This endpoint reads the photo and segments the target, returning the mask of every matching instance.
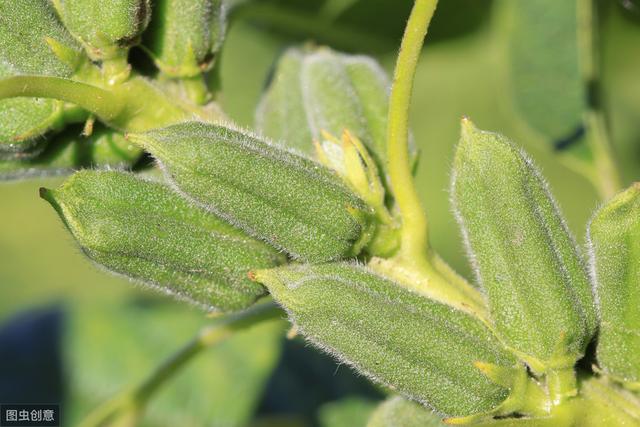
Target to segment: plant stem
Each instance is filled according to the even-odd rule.
[[[406,27],[396,64],[389,104],[387,138],[388,162],[388,170],[391,184],[402,218],[401,241],[400,256],[406,260],[423,259],[428,246],[427,219],[421,204],[413,181],[408,150],[408,115],[414,78],[417,64],[429,23],[437,6],[437,0],[416,0]]]
[[[239,330],[245,329],[263,321],[279,318],[283,313],[273,301],[257,304],[242,312],[232,314],[221,319],[217,324],[205,327],[188,343],[174,354],[161,365],[148,377],[139,384],[119,394],[100,406],[91,413],[80,423],[79,427],[95,427],[109,425],[117,425],[124,420],[135,426],[135,422],[142,413],[146,404],[156,391],[199,354],[204,350],[224,340]]]
[[[116,96],[109,91],[90,85],[67,79],[47,76],[15,76],[0,80],[0,99],[15,97],[30,97],[53,98],[69,102],[80,106],[94,113],[101,118],[108,121],[118,116],[124,110],[124,105],[120,98]]]
[[[582,75],[587,92],[587,109],[585,113],[585,123],[588,130],[588,140],[594,155],[596,172],[598,176],[596,187],[602,199],[608,199],[617,193],[621,187],[621,181],[615,160],[607,121],[602,103],[600,65],[598,38],[597,2],[593,0],[578,0],[578,33],[579,49]]]

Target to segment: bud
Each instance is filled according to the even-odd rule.
[[[74,66],[80,55],[75,41],[59,22],[49,2],[40,0],[0,0],[0,79],[24,74],[66,77],[71,75]],[[44,148],[44,140],[38,137],[48,130],[59,125],[61,120],[63,103],[54,99],[13,98],[0,100],[0,158],[24,157],[36,154]]]
[[[156,64],[165,75],[172,77],[184,78],[197,76],[211,67],[223,40],[226,28],[225,6],[222,0],[155,0],[154,5],[154,14],[149,27],[149,31],[145,35],[144,44],[151,53]]]
[[[572,369],[575,362],[583,353],[595,330],[596,321],[592,296],[586,269],[573,239],[541,175],[526,155],[502,136],[478,130],[472,123],[465,119],[462,126],[462,136],[455,157],[452,181],[452,201],[478,281],[486,294],[492,320],[498,334],[511,347],[538,373],[545,372],[549,369]]]
[[[345,186],[337,176],[317,163],[270,144],[248,133],[212,124],[189,122],[130,136],[131,140],[139,144],[160,161],[168,176],[186,195],[235,225],[300,259],[319,262],[352,256],[358,254],[370,237],[370,221],[371,209]]]
[[[126,60],[128,48],[137,43],[140,36],[147,26],[151,15],[150,0],[112,0],[108,1],[94,0],[52,0],[62,20],[69,31],[83,44],[88,55],[94,60],[103,61],[122,57]]]
[[[588,237],[591,254],[591,265],[599,311],[600,321],[597,352],[598,364],[605,373],[633,389],[640,389],[640,316],[637,311],[640,304],[640,225],[640,184],[636,184],[619,194],[597,211],[590,223],[588,230]]]
[[[211,214],[190,204],[167,186],[162,184],[143,180],[127,173],[112,171],[87,171],[77,172],[56,190],[41,189],[41,196],[52,204],[85,253],[94,261],[112,271],[161,289],[165,292],[208,308],[224,311],[241,309],[248,306],[265,293],[262,287],[247,278],[248,269],[274,266],[283,261],[283,256],[265,244],[249,237]]]
[[[499,342],[479,319],[449,306],[421,296],[360,266],[342,263],[316,265],[293,265],[254,273],[256,280],[266,285],[273,296],[287,311],[292,322],[310,341],[342,362],[354,367],[373,380],[389,386],[412,399],[419,401],[442,414],[450,416],[465,416],[496,411],[509,395],[509,388],[495,383],[474,366],[479,361],[511,369],[514,378],[524,372],[515,359]]]

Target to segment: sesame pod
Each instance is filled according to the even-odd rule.
[[[281,141],[290,147],[310,155],[314,152],[312,141],[313,137],[307,123],[307,115],[302,97],[302,88],[300,82],[300,73],[304,54],[300,49],[290,48],[280,57],[276,65],[267,89],[263,95],[256,111],[256,127],[262,135],[277,141]]]
[[[127,49],[138,42],[139,37],[146,28],[151,16],[150,0],[112,0],[108,1],[96,0],[52,0],[65,26],[83,45],[90,58],[102,61],[123,57],[126,62]]]
[[[445,427],[440,418],[415,402],[406,399],[400,396],[394,396],[389,398],[379,405],[370,417],[366,427]]]
[[[544,180],[529,158],[512,143],[500,135],[478,130],[472,123],[464,119],[461,140],[455,156],[452,180],[452,200],[456,214],[477,279],[487,297],[491,317],[497,332],[505,342],[521,355],[536,372],[545,372],[548,368],[569,369],[583,353],[596,328],[595,309],[586,270],[575,243]]]
[[[154,12],[148,31],[145,35],[144,43],[153,57],[156,64],[165,75],[178,78],[194,77],[209,69],[213,63],[215,56],[222,44],[226,28],[226,19],[225,6],[222,0],[154,0],[153,4]]]
[[[110,270],[158,288],[181,299],[187,300],[207,308],[225,311],[240,309],[249,306],[264,293],[264,288],[248,279],[247,272],[252,268],[273,266],[283,261],[283,257],[267,245],[250,237],[211,214],[190,204],[166,185],[143,180],[131,174],[113,171],[85,171],[76,172],[60,188],[53,190],[41,189],[41,196],[50,202],[89,258]]]
[[[509,396],[508,389],[491,381],[475,365],[478,361],[512,369],[518,362],[497,340],[484,324],[475,317],[446,305],[419,295],[358,265],[342,263],[316,265],[297,265],[254,272],[256,280],[266,285],[273,296],[287,311],[292,322],[310,341],[339,360],[352,366],[373,380],[392,387],[401,393],[430,407],[443,415],[462,416],[493,411]]]
[[[104,167],[119,169],[127,169],[132,167],[142,155],[142,150],[125,139],[122,134],[96,123],[90,136],[83,136],[80,129],[74,126],[67,128],[63,132],[52,137],[46,148],[35,157],[7,160],[0,162],[0,180],[10,180],[68,174],[81,168]]]
[[[619,194],[597,211],[590,223],[588,233],[591,256],[591,263],[600,319],[597,353],[598,364],[605,373],[631,388],[640,389],[640,313],[638,309],[640,305],[640,185],[636,184]]]
[[[275,73],[262,99],[256,118],[257,128],[268,137],[284,141],[290,146],[312,154],[312,140],[324,140],[323,131],[338,137],[346,129],[365,143],[369,151],[382,165],[386,155],[386,121],[389,81],[384,71],[374,60],[366,56],[341,54],[326,48],[312,50],[290,49],[281,57],[276,67]]]
[[[0,0],[0,79],[24,74],[69,77],[73,71],[73,63],[75,55],[80,55],[79,48],[71,36],[59,22],[49,2],[40,0]],[[0,100],[0,158],[23,157],[36,153],[44,147],[44,140],[38,137],[60,122],[62,115],[62,102],[51,99],[33,98],[13,98]],[[63,53],[67,55],[64,60]]]
[[[352,256],[358,253],[369,236],[369,224],[370,208],[349,190],[335,174],[317,163],[273,145],[248,133],[212,124],[189,122],[130,136],[131,140],[141,145],[160,161],[169,178],[188,196],[233,224],[300,259],[318,262]]]

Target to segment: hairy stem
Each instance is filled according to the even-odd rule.
[[[44,76],[15,76],[0,80],[0,99],[16,97],[36,97],[57,99],[72,103],[94,113],[101,118],[108,121],[118,116],[123,110],[125,106],[119,97],[108,91],[94,86],[63,78]]]
[[[245,329],[263,321],[279,318],[283,313],[273,301],[268,301],[254,306],[244,311],[232,314],[221,319],[217,324],[205,327],[192,340],[170,357],[148,377],[138,385],[121,393],[100,406],[90,414],[80,423],[79,427],[95,427],[109,425],[133,425],[142,413],[145,405],[159,388],[204,350],[224,340],[239,330]]]
[[[608,199],[617,193],[621,187],[621,181],[615,160],[607,120],[602,101],[600,64],[598,38],[597,2],[593,0],[578,0],[578,36],[582,75],[587,91],[587,109],[585,113],[585,122],[588,132],[588,140],[594,155],[596,173],[598,174],[596,187],[602,199]]]
[[[406,27],[396,64],[389,104],[387,139],[388,161],[388,169],[391,185],[402,216],[401,243],[400,256],[407,260],[416,259],[423,259],[428,246],[427,219],[419,199],[413,180],[411,169],[408,146],[408,116],[415,72],[417,64],[429,23],[437,6],[437,0],[416,0]]]

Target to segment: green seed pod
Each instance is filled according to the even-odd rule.
[[[462,137],[455,156],[452,181],[452,201],[478,281],[486,294],[492,320],[501,338],[524,358],[537,373],[550,369],[572,369],[575,360],[581,356],[596,327],[595,311],[589,281],[583,261],[542,176],[524,153],[499,134],[480,131],[465,118],[463,122]]]
[[[374,380],[390,386],[407,396],[423,403],[443,415],[464,416],[495,411],[509,395],[509,390],[493,382],[474,366],[478,362],[485,362],[518,372],[516,360],[497,340],[484,324],[476,318],[452,307],[423,297],[360,266],[340,263],[315,265],[297,265],[254,272],[256,280],[266,285],[273,296],[288,312],[290,319],[309,340],[341,361],[350,365]]]
[[[151,14],[150,0],[112,0],[108,1],[94,0],[51,0],[56,8],[67,29],[83,44],[87,53],[92,59],[101,61],[124,57],[126,59],[128,48],[137,43],[139,37],[148,25]]]
[[[10,180],[57,175],[65,175],[82,168],[99,167],[105,167],[119,169],[127,169],[132,167],[142,155],[142,150],[125,139],[123,134],[95,123],[95,127],[91,135],[87,136],[82,135],[80,127],[72,126],[66,129],[61,133],[52,137],[46,148],[36,156],[24,159],[13,159],[0,162],[0,180]]]
[[[640,389],[640,313],[638,309],[640,302],[640,184],[636,184],[618,195],[597,211],[590,223],[588,232],[591,254],[591,265],[598,304],[600,320],[597,353],[598,364],[605,373],[622,382],[630,388]]]
[[[319,262],[357,255],[369,238],[370,208],[342,184],[340,179],[330,171],[317,163],[270,144],[250,134],[217,125],[194,122],[189,122],[130,136],[131,140],[141,145],[161,162],[169,178],[187,195],[235,225],[300,259]]]
[[[0,79],[17,75],[30,74],[67,77],[73,72],[73,63],[79,56],[79,48],[70,35],[59,22],[52,7],[47,1],[37,0],[0,0]],[[51,128],[59,124],[62,114],[62,102],[50,99],[14,98],[0,100],[0,157],[23,157],[40,151],[44,146],[44,140],[38,137]]]
[[[440,418],[415,402],[407,400],[400,396],[395,396],[389,398],[379,405],[370,418],[366,427],[445,427]]]
[[[323,141],[322,131],[338,136],[346,129],[364,142],[368,149],[382,165],[386,155],[386,121],[389,81],[381,67],[372,58],[337,53],[327,48],[304,51],[290,48],[279,60],[272,80],[262,99],[256,118],[257,128],[267,136],[308,153],[312,153],[312,139]]]
[[[250,305],[265,292],[263,288],[247,278],[248,269],[274,266],[283,261],[283,257],[274,249],[250,237],[207,212],[191,205],[166,185],[142,180],[128,173],[112,171],[87,171],[77,172],[56,190],[41,189],[41,195],[56,209],[84,252],[93,260],[110,270],[157,287],[166,292],[208,308],[225,311],[240,309]]]
[[[153,4],[154,12],[148,31],[145,35],[144,44],[150,52],[161,71],[168,76],[179,78],[194,77],[199,75],[210,68],[217,52],[220,48],[223,40],[226,28],[226,19],[225,6],[223,0],[155,0]]]
[[[256,112],[256,128],[265,136],[284,143],[288,146],[310,155],[315,151],[312,142],[313,138],[307,122],[307,115],[302,97],[302,88],[300,82],[300,72],[304,55],[300,49],[290,48],[279,59],[268,87],[261,100]]]

